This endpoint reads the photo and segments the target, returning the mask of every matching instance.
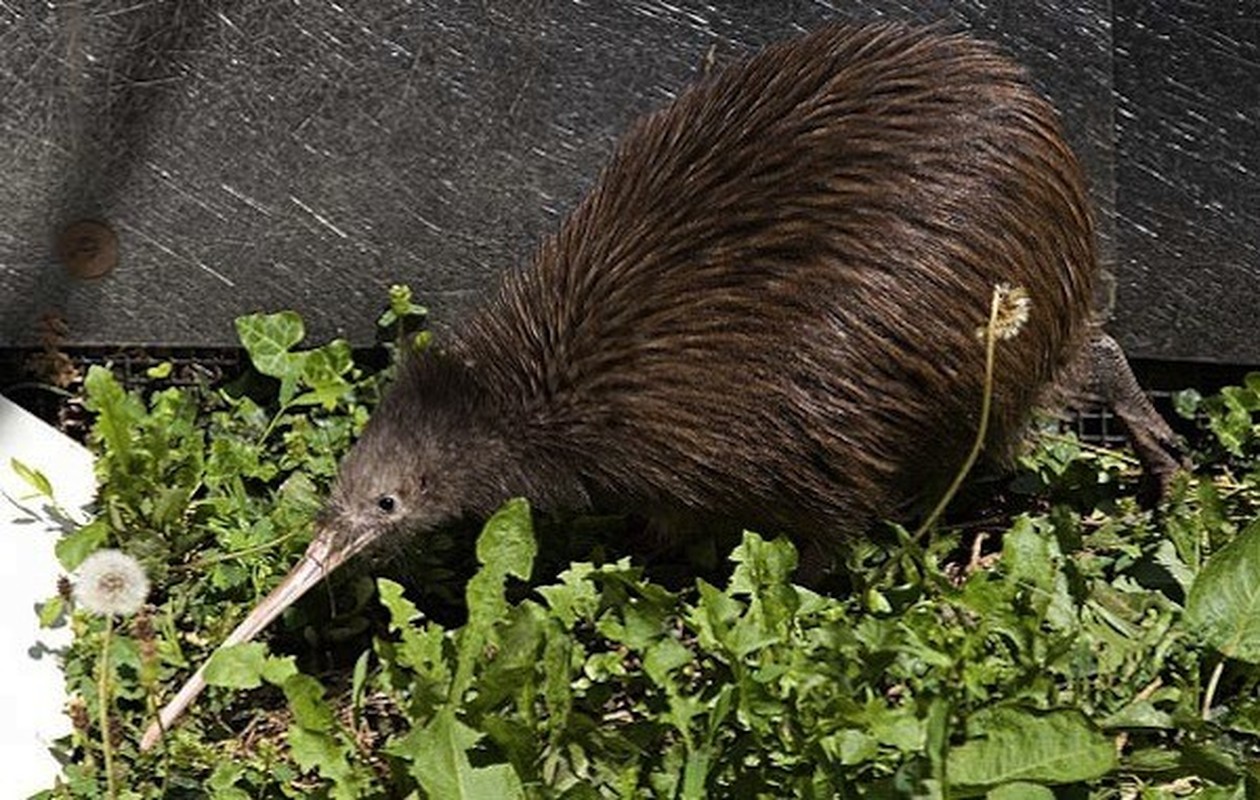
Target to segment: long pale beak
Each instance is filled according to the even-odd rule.
[[[302,557],[278,586],[260,602],[242,622],[228,635],[220,647],[233,645],[249,641],[316,584],[366,545],[368,537],[356,537],[347,545],[332,547],[334,536],[332,530],[324,529],[318,533]],[[140,751],[149,750],[159,741],[164,731],[170,727],[192,703],[206,685],[204,674],[205,666],[204,662],[161,711],[158,717],[146,730],[140,742]]]

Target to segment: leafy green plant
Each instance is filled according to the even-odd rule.
[[[243,317],[237,327],[256,372],[227,387],[126,391],[105,368],[90,370],[85,386],[101,485],[97,516],[64,537],[57,551],[68,572],[104,546],[139,557],[154,582],[149,607],[132,627],[112,627],[58,595],[42,609],[45,624],[67,623],[76,636],[63,657],[75,733],[57,744],[66,772],[45,797],[108,797],[99,732],[113,730],[112,764],[119,797],[462,797],[1227,798],[1256,792],[1260,746],[1260,632],[1255,625],[1260,554],[1256,380],[1216,398],[1182,398],[1181,407],[1202,416],[1212,440],[1158,515],[1141,510],[1130,495],[1131,459],[1055,434],[1042,435],[1022,459],[1003,520],[951,525],[926,542],[896,530],[889,545],[855,542],[847,559],[851,591],[826,595],[791,584],[797,554],[789,541],[746,533],[719,578],[666,585],[629,558],[607,556],[599,535],[621,524],[607,519],[537,519],[523,500],[509,501],[477,535],[471,577],[436,570],[419,583],[348,576],[330,590],[349,607],[301,603],[274,626],[269,639],[215,651],[218,642],[297,559],[340,457],[366,420],[390,371],[373,372],[342,341],[303,350],[301,319],[288,313]],[[209,691],[151,754],[135,747],[156,706],[206,657]],[[383,323],[394,354],[422,344],[408,325],[422,310],[397,289]],[[102,727],[101,664],[109,671],[111,720]],[[40,492],[56,480],[26,477]]]

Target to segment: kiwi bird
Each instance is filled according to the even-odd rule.
[[[457,517],[489,514],[510,496],[525,496],[541,508],[621,507],[673,519],[710,515],[795,538],[807,578],[824,568],[838,538],[858,535],[878,518],[907,519],[960,469],[977,433],[986,355],[975,333],[986,324],[995,285],[1021,286],[1032,302],[1024,330],[997,349],[987,450],[1002,453],[1046,394],[1096,338],[1091,300],[1098,273],[1094,225],[1081,168],[1062,134],[1056,114],[1013,61],[967,35],[895,24],[835,26],[768,47],[746,61],[717,71],[630,127],[593,188],[523,269],[506,272],[496,292],[452,334],[446,347],[409,359],[344,463],[307,554],[227,641],[248,640],[328,572],[369,545],[423,531]],[[149,746],[202,688],[199,672],[164,711],[144,740]]]

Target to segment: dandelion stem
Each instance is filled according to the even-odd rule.
[[[99,665],[98,688],[98,700],[102,741],[102,748],[107,784],[107,795],[110,800],[117,798],[117,789],[113,761],[113,749],[110,722],[109,652],[113,623],[113,616],[106,613],[102,648]]]
[[[986,440],[992,402],[994,365],[998,336],[997,323],[1002,301],[1002,293],[996,290],[992,293],[989,320],[985,328],[985,373],[979,423],[974,441],[970,451],[951,483],[932,511],[915,532],[913,539],[917,542],[935,525],[959,489],[977,460]]]

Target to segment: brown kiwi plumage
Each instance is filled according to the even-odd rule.
[[[774,46],[701,82],[631,128],[591,191],[525,269],[507,274],[497,295],[462,328],[446,351],[413,361],[346,462],[334,506],[369,506],[386,493],[407,502],[387,525],[413,529],[462,513],[486,513],[508,496],[521,493],[545,505],[583,505],[593,497],[662,513],[715,513],[767,531],[791,533],[817,559],[834,537],[859,531],[877,517],[898,517],[957,471],[975,434],[983,384],[984,349],[977,339],[996,283],[1025,287],[1033,303],[1026,328],[998,349],[991,450],[1006,443],[1085,340],[1097,267],[1092,220],[1080,166],[1063,139],[1055,113],[1013,62],[973,38],[894,24],[830,28]]]
[[[1080,167],[1064,141],[1055,114],[1016,65],[985,43],[935,30],[885,24],[833,27],[767,48],[747,62],[723,69],[632,126],[592,190],[525,268],[506,275],[497,294],[458,331],[447,348],[411,359],[345,460],[314,542],[288,576],[226,640],[246,641],[344,559],[385,538],[422,531],[457,516],[488,514],[509,496],[524,495],[543,507],[610,505],[666,516],[713,515],[770,533],[790,533],[801,547],[807,578],[819,574],[839,537],[859,533],[877,518],[903,518],[956,474],[976,434],[984,377],[984,348],[978,338],[996,284],[1024,287],[1032,302],[1023,332],[998,347],[989,452],[1002,452],[1041,397],[1092,339],[1090,302],[1097,269],[1092,221]],[[200,670],[168,705],[141,744],[150,748],[205,683]]]

